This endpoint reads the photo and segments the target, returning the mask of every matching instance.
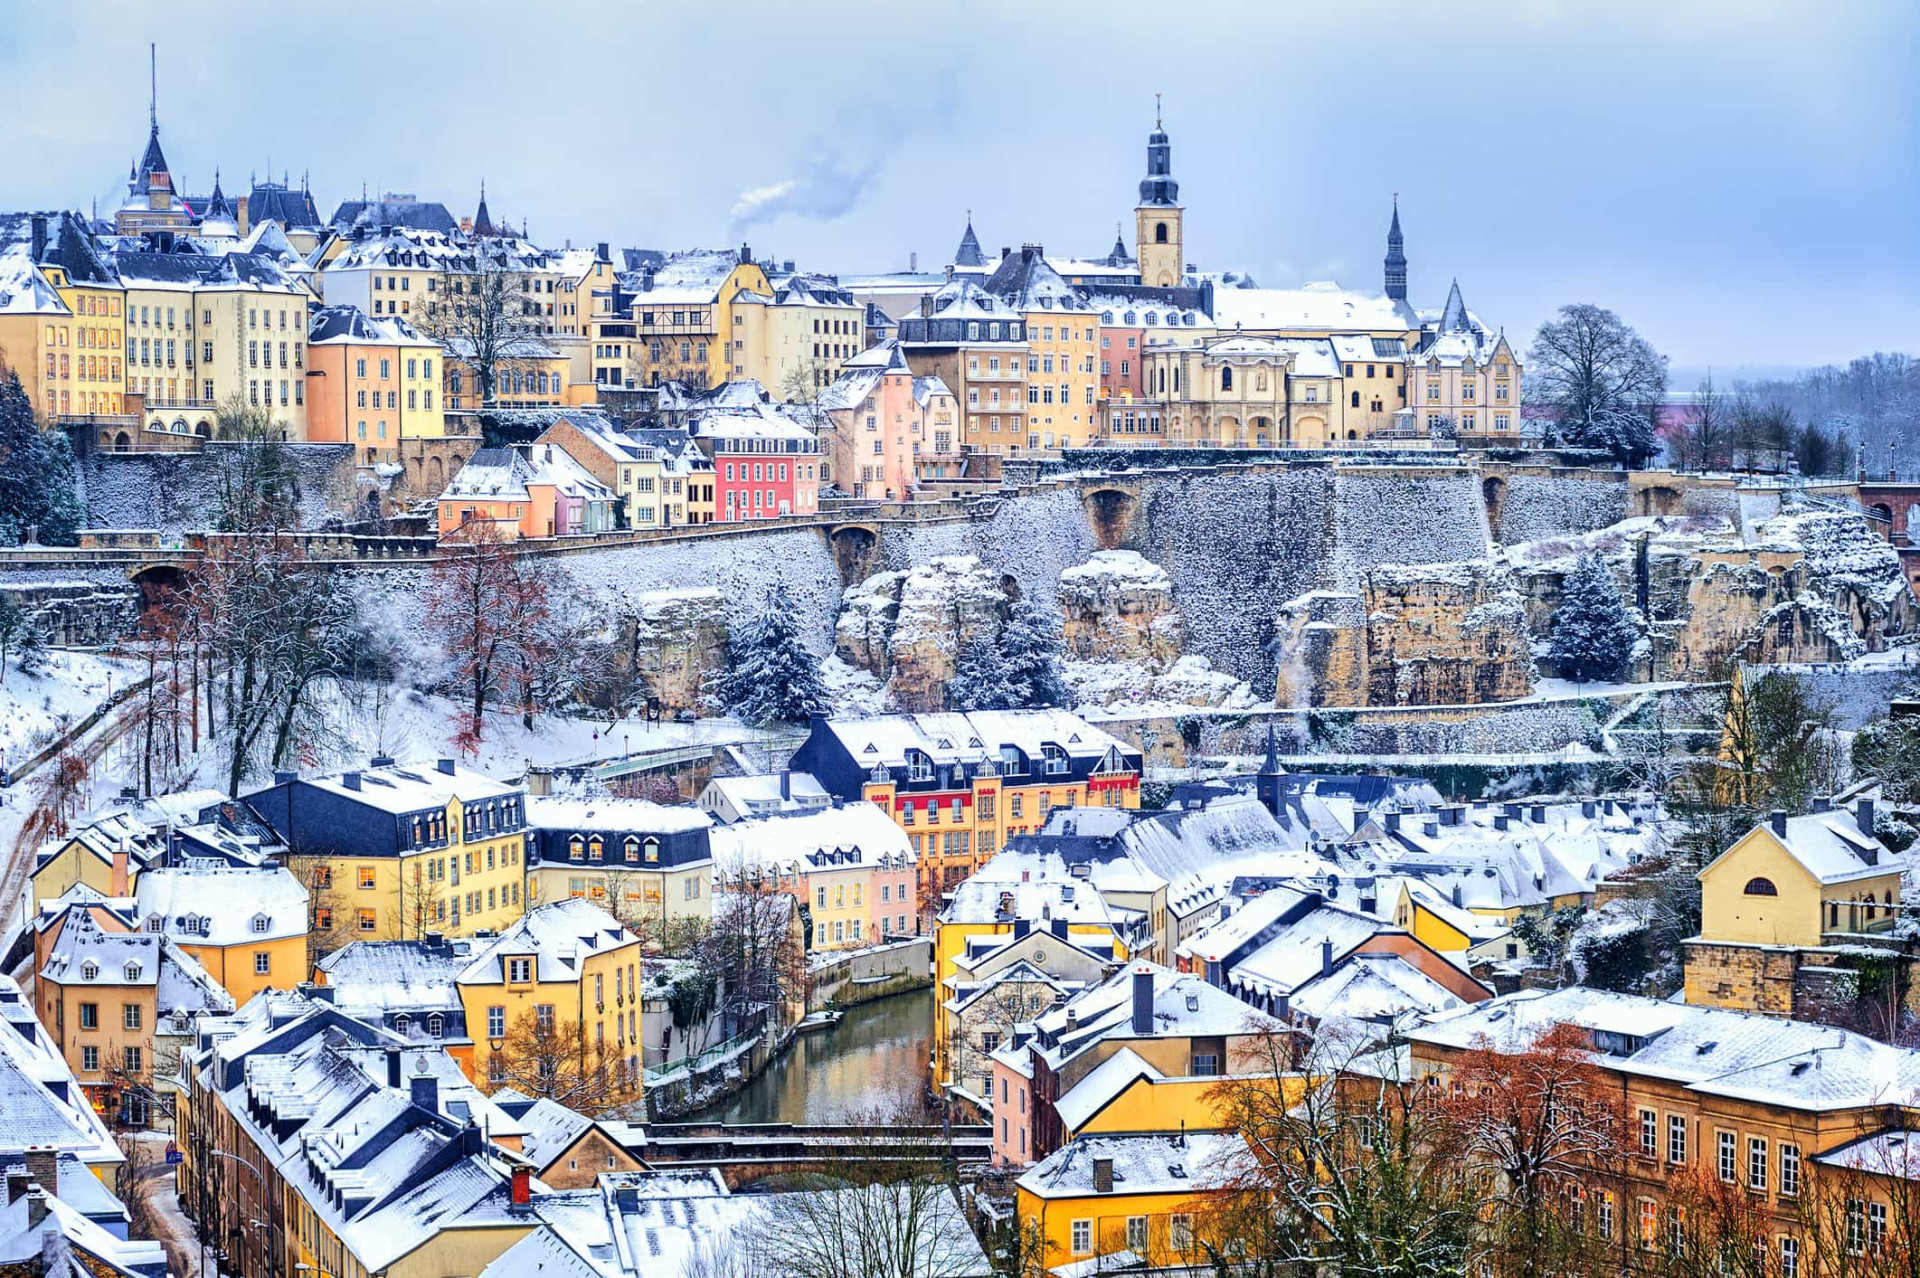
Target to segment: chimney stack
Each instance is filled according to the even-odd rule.
[[[783,769],[779,776],[779,789],[781,800],[786,801],[791,799],[791,769]]]
[[[48,1201],[49,1195],[43,1188],[36,1185],[30,1188],[27,1195],[28,1204],[27,1219],[28,1231],[36,1231],[48,1215]]]
[[[526,1207],[530,1202],[530,1183],[531,1177],[530,1168],[523,1164],[514,1166],[511,1173],[510,1203],[515,1207]]]
[[[1067,919],[1063,917],[1051,919],[1051,932],[1058,939],[1064,941],[1068,939],[1068,933],[1069,924]]]
[[[430,1074],[423,1073],[414,1076],[409,1080],[410,1098],[413,1104],[431,1112],[438,1112],[438,1092],[437,1079]]]
[[[6,1179],[6,1201],[9,1205],[16,1201],[27,1192],[32,1182],[32,1178],[24,1171],[14,1171],[8,1173]]]
[[[1153,974],[1150,967],[1142,965],[1132,971],[1132,1030],[1135,1035],[1146,1036],[1153,1032]]]
[[[344,788],[358,792],[361,788],[361,773],[357,771],[346,771],[341,774],[341,783]]]
[[[1531,810],[1531,820],[1536,824],[1546,824],[1547,810],[1545,804],[1535,803]]]
[[[52,1146],[47,1145],[29,1146],[24,1153],[24,1160],[27,1177],[51,1193],[57,1195],[59,1184],[58,1151]]]
[[[456,763],[452,757],[442,757],[437,760],[437,770],[446,775],[455,775]]]
[[[1331,976],[1333,969],[1333,945],[1330,938],[1323,938],[1321,945],[1321,960],[1320,967],[1322,976]]]
[[[31,250],[32,260],[37,264],[44,257],[49,241],[49,230],[47,214],[36,213],[31,216]]]
[[[1787,831],[1787,814],[1784,809],[1772,809],[1769,818],[1769,824],[1773,834],[1777,837],[1784,838]]]
[[[109,896],[113,898],[125,898],[129,893],[129,871],[130,853],[127,840],[123,837],[116,846],[111,863]]]
[[[1875,837],[1875,801],[1869,797],[1864,797],[1857,800],[1855,806],[1856,822],[1861,833],[1870,838]]]
[[[1113,1190],[1113,1159],[1109,1157],[1096,1157],[1093,1161],[1094,1192],[1102,1194],[1110,1194]]]
[[[1584,818],[1591,819],[1596,815],[1596,806],[1593,800],[1589,799],[1581,802],[1581,811]]]

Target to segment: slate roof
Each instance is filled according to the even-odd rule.
[[[350,232],[358,224],[377,230],[380,226],[403,227],[449,235],[458,231],[458,221],[442,203],[383,199],[374,201],[342,201],[327,224],[341,233]]]
[[[986,267],[987,260],[982,250],[969,216],[962,236],[953,259],[953,265],[957,267]]]
[[[319,307],[309,317],[309,345],[365,343],[396,345],[438,345],[401,316],[371,316],[352,304]]]
[[[1182,1135],[1103,1135],[1082,1137],[1072,1141],[1024,1173],[1016,1184],[1038,1198],[1071,1198],[1095,1195],[1095,1161],[1111,1160],[1112,1194],[1188,1193],[1225,1186],[1251,1168],[1252,1154],[1243,1136],[1226,1133],[1189,1133]]]
[[[569,898],[534,907],[495,938],[477,941],[471,957],[456,981],[462,985],[500,984],[505,981],[505,960],[511,956],[534,956],[536,980],[572,983],[579,980],[585,958],[631,947],[637,953],[640,940],[605,910],[583,898]]]
[[[303,186],[297,190],[284,183],[276,184],[269,182],[254,182],[248,197],[248,218],[250,225],[256,226],[266,220],[273,220],[285,227],[303,229],[320,229],[322,222],[311,193]]]
[[[159,918],[167,935],[189,944],[225,946],[307,935],[309,893],[290,869],[278,864],[253,867],[196,864],[187,867],[150,869],[138,875],[135,892],[141,927],[150,928],[151,920]]]

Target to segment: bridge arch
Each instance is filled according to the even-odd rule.
[[[1120,548],[1128,535],[1140,500],[1134,493],[1115,485],[1109,484],[1093,488],[1085,493],[1083,498],[1098,549],[1110,550]]]
[[[1684,495],[1681,489],[1667,485],[1654,485],[1641,489],[1641,514],[1646,516],[1661,515],[1677,515],[1682,513]]]
[[[130,574],[130,581],[139,590],[142,607],[169,607],[183,594],[188,584],[188,574],[181,565],[171,563],[145,564]]]
[[[830,527],[826,531],[828,545],[843,583],[849,585],[862,581],[880,570],[880,552],[881,530],[876,523],[849,523]]]

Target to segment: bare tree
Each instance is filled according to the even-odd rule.
[[[451,665],[449,681],[465,702],[455,739],[466,752],[475,752],[484,736],[486,711],[490,699],[521,687],[515,677],[524,678],[531,690],[545,642],[530,632],[524,618],[543,624],[547,616],[548,573],[536,560],[509,544],[491,523],[480,522],[461,529],[432,568],[433,581],[426,614],[426,627],[440,640]],[[523,704],[523,719],[531,727],[530,692]]]
[[[214,482],[214,511],[217,530],[225,532],[259,532],[297,527],[299,491],[298,474],[294,459],[268,406],[248,403],[237,393],[217,406],[213,430],[216,446],[207,451]]]
[[[495,404],[502,381],[513,372],[527,369],[532,354],[543,349],[538,337],[546,326],[531,295],[523,286],[530,278],[509,241],[478,241],[471,256],[450,264],[432,281],[431,299],[413,314],[415,324],[446,347],[450,360],[465,367],[473,377],[478,408]]]
[[[695,958],[721,983],[721,1009],[728,1038],[764,1025],[781,1031],[797,1021],[806,999],[806,975],[797,901],[791,895],[754,884],[717,893],[711,925],[695,951]]]
[[[560,1018],[551,1007],[529,1009],[508,1026],[508,1034],[489,1060],[489,1077],[493,1086],[509,1086],[530,1097],[550,1099],[591,1118],[608,1114],[632,1102],[638,1094],[638,1080],[626,1077],[623,1060],[602,1041],[590,1040],[584,1023]]]
[[[1592,304],[1563,305],[1556,319],[1542,324],[1527,358],[1528,401],[1555,414],[1557,434],[1571,444],[1607,449],[1618,461],[1638,465],[1655,452],[1654,424],[1666,387],[1666,359],[1613,312]]]
[[[158,1240],[167,1256],[169,1272],[181,1275],[192,1274],[196,1270],[190,1250],[185,1241],[174,1233],[171,1221],[157,1202],[160,1180],[170,1170],[155,1156],[152,1142],[128,1136],[117,1141],[123,1160],[115,1173],[114,1192],[128,1210],[127,1232],[130,1238]],[[58,1186],[42,1186],[49,1194],[54,1193]]]

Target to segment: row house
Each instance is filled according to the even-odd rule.
[[[374,317],[350,305],[320,307],[311,316],[308,333],[308,442],[349,444],[367,464],[399,460],[403,444],[411,440],[439,440],[447,437],[441,388],[442,346],[401,317]]]
[[[1915,1117],[1912,1099],[1920,1085],[1920,1053],[1833,1027],[1577,987],[1554,991],[1525,991],[1480,1004],[1409,1031],[1412,1078],[1421,1087],[1446,1088],[1476,1052],[1522,1052],[1550,1030],[1580,1035],[1600,1092],[1623,1111],[1625,1148],[1593,1167],[1570,1192],[1596,1238],[1616,1249],[1621,1273],[1668,1273],[1674,1249],[1686,1249],[1691,1212],[1711,1213],[1697,1186],[1702,1178],[1743,1195],[1754,1213],[1768,1256],[1768,1272],[1789,1275],[1848,1272],[1847,1254],[1911,1253],[1915,1244],[1911,1206],[1912,1156],[1906,1149]]]
[[[1041,245],[1027,244],[1016,253],[1006,253],[996,270],[986,280],[983,288],[1020,314],[1025,322],[1027,402],[1026,441],[1028,448],[1057,449],[1084,447],[1094,442],[1098,434],[1098,375],[1099,315],[1048,263]]]
[[[965,428],[958,442],[962,451],[1014,454],[1029,448],[1027,359],[1029,351],[1026,322],[1021,313],[973,279],[957,277],[935,292],[924,297],[917,312],[900,318],[898,338],[914,374],[938,379],[955,394]]]
[[[313,897],[315,942],[324,951],[354,939],[417,939],[432,931],[456,935],[503,928],[521,915],[525,857],[525,790],[460,767],[450,757],[423,764],[402,764],[387,756],[375,756],[366,767],[304,777],[294,772],[277,772],[273,784],[247,796],[249,804],[271,823],[289,849],[289,863]]]
[[[1347,436],[1341,367],[1330,340],[1236,337],[1214,342],[1152,346],[1145,353],[1144,406],[1158,411],[1165,442],[1203,447],[1254,448],[1328,445]]]
[[[514,447],[477,450],[436,499],[439,538],[477,537],[485,527],[503,540],[592,535],[616,528],[616,495],[564,449],[548,442]]]
[[[859,801],[877,806],[907,833],[916,851],[922,891],[935,898],[976,870],[1014,835],[1038,830],[1055,807],[1138,808],[1142,759],[1139,751],[1072,714],[1059,709],[887,716],[859,719],[816,717],[791,766],[810,773],[844,804]]]
[[[610,796],[587,798],[532,796],[527,801],[528,847],[526,892],[529,906],[579,898],[604,908],[657,952],[695,933],[711,918],[711,886],[714,864],[707,817],[697,809]]]
[[[695,413],[689,429],[692,437],[712,461],[716,521],[729,523],[818,513],[822,464],[820,442],[815,432],[795,418],[785,406],[759,401],[743,409],[718,408]]]
[[[732,296],[731,348],[727,355],[729,379],[750,378],[776,390],[784,400],[809,399],[834,382],[848,361],[865,349],[864,330],[865,307],[833,277],[795,272],[789,261],[780,273],[770,276],[770,291],[762,293],[743,288]]]
[[[944,468],[957,470],[959,462],[959,412],[956,397],[939,378],[917,376],[898,341],[888,339],[848,359],[839,377],[822,393],[817,406],[827,417],[825,434],[830,441],[822,463],[822,477],[853,496],[906,501],[924,476],[935,477]]]
[[[720,890],[739,893],[781,892],[798,900],[806,920],[809,952],[859,948],[893,937],[915,935],[919,917],[915,850],[905,834],[881,812],[868,805],[852,804],[789,814],[746,818],[711,831],[715,877]]]

